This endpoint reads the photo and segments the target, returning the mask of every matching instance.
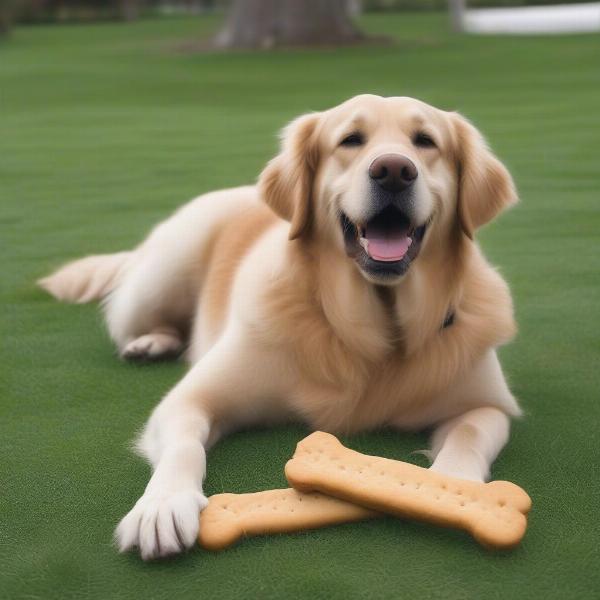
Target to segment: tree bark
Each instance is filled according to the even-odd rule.
[[[220,48],[235,48],[266,49],[278,46],[332,45],[353,43],[363,38],[362,33],[353,25],[349,12],[350,3],[346,0],[234,0],[225,26],[217,36],[214,43]]]

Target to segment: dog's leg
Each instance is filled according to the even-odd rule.
[[[242,335],[225,333],[223,337],[162,401],[154,411],[138,443],[139,450],[153,464],[154,472],[143,495],[117,527],[116,538],[121,552],[137,546],[144,560],[174,554],[192,546],[197,538],[199,526],[199,513],[208,503],[201,489],[206,467],[206,447],[218,438],[221,431],[270,419],[287,410],[273,400],[278,396],[276,377],[279,367],[277,358],[242,339]]]
[[[250,205],[255,194],[252,187],[210,193],[193,200],[155,228],[138,248],[119,284],[106,300],[104,308],[109,332],[119,349],[121,356],[127,359],[155,359],[176,355],[181,351],[190,329],[217,232],[241,210]]]
[[[205,471],[205,446],[209,439],[211,424],[209,417],[201,407],[184,409],[184,403],[175,396],[171,395],[166,397],[151,417],[141,445],[148,454],[153,453],[156,460],[153,474],[142,496],[131,510],[120,522],[116,531],[116,540],[122,552],[138,546],[144,560],[173,554],[184,550],[194,544],[198,530],[199,513],[206,505],[207,501],[202,492],[202,481]],[[180,412],[176,415],[168,414],[170,409]]]
[[[154,232],[137,252],[120,284],[105,301],[104,310],[110,335],[117,345],[121,356],[126,359],[141,360],[153,360],[176,355],[182,350],[187,327],[191,323],[197,292],[198,282],[186,267],[190,261],[185,252],[191,255],[193,250],[174,246],[170,240],[161,240],[159,235],[164,231],[159,228],[158,233]]]
[[[521,412],[507,385],[495,351],[489,351],[479,362],[470,373],[444,394],[442,399],[445,406],[462,407],[462,414],[442,422],[438,425],[433,434],[432,441],[433,470],[461,478],[482,481],[489,477],[491,464],[508,440],[510,424],[509,416],[519,416]]]
[[[509,434],[509,417],[499,409],[490,407],[484,407],[471,410],[460,416],[446,422],[435,430],[432,440],[432,454],[435,458],[430,468],[435,471],[458,478],[484,482],[489,477],[491,465],[508,440]]]

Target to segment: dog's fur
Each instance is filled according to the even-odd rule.
[[[509,418],[521,412],[505,381],[494,349],[515,334],[508,286],[484,258],[473,240],[474,231],[517,199],[510,175],[489,150],[478,131],[457,113],[447,113],[412,99],[359,96],[333,109],[300,117],[284,131],[282,150],[264,169],[257,186],[209,193],[190,202],[157,227],[135,251],[79,259],[39,283],[60,300],[83,302],[103,298],[108,328],[124,358],[154,358],[180,352],[188,339],[189,372],[155,409],[137,445],[152,464],[155,471],[143,495],[116,530],[120,549],[139,548],[144,558],[164,556],[192,546],[198,533],[198,513],[207,502],[202,493],[206,448],[225,433],[239,427],[301,419],[311,427],[338,433],[385,426],[408,430],[434,427],[431,469],[467,479],[483,480],[508,437]],[[428,224],[421,250],[403,273],[372,273],[345,250],[340,214],[359,224],[369,217],[373,184],[366,175],[373,160],[388,152],[410,157],[419,173],[407,210],[414,225]],[[424,130],[436,146],[415,146],[415,130]],[[340,140],[358,129],[361,145],[340,145]],[[449,315],[453,324],[441,327]]]

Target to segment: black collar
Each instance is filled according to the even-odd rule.
[[[443,330],[453,325],[455,319],[455,315],[454,311],[450,308],[447,313],[441,328],[441,330]]]
[[[391,318],[394,319],[394,312],[395,296],[392,290],[386,286],[375,285],[375,288],[381,301],[382,301]],[[453,325],[455,321],[455,311],[450,307],[447,312],[441,327],[440,332]]]

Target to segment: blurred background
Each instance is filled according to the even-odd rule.
[[[2,0],[0,16],[2,28],[6,30],[16,23],[65,22],[80,22],[106,20],[121,20],[130,21],[143,17],[162,15],[185,14],[195,15],[228,10],[231,4],[237,4],[232,0],[43,0]],[[445,11],[449,5],[474,8],[487,7],[512,7],[554,4],[546,0],[456,0],[448,2],[448,0],[344,0],[340,1],[322,0],[321,5],[332,4],[339,10],[345,5],[354,17],[362,12],[377,11]],[[261,6],[263,11],[268,5],[275,6],[267,0],[244,0],[236,3],[256,7]],[[582,0],[564,0],[560,4],[582,4]],[[292,6],[297,3],[284,1],[278,4]],[[306,5],[311,1],[299,3]]]
[[[592,598],[600,588],[596,523],[600,482],[591,469],[598,463],[600,272],[600,5],[594,1],[541,8],[542,3],[507,0],[239,0],[228,2],[213,0],[0,0],[0,245],[1,249],[0,472],[0,596],[8,598],[203,598],[278,598],[500,598]],[[444,109],[461,111],[478,126],[514,175],[522,202],[478,234],[478,241],[511,285],[520,331],[516,341],[500,351],[503,366],[527,416],[514,424],[511,441],[494,466],[493,478],[515,480],[532,495],[535,510],[522,548],[501,557],[475,548],[467,536],[392,519],[328,529],[304,535],[255,538],[217,556],[196,551],[168,564],[144,565],[134,556],[118,556],[111,544],[112,528],[140,495],[149,469],[127,446],[153,406],[186,370],[181,362],[141,367],[118,361],[96,306],[62,306],[35,289],[34,280],[73,257],[130,248],[180,204],[205,191],[252,182],[277,148],[277,131],[304,111],[326,109],[358,93],[413,96]],[[282,467],[306,429],[291,426],[233,434],[211,451],[205,492],[241,492],[285,486]],[[413,450],[426,447],[427,435],[385,431],[344,440],[357,450],[427,465]]]

